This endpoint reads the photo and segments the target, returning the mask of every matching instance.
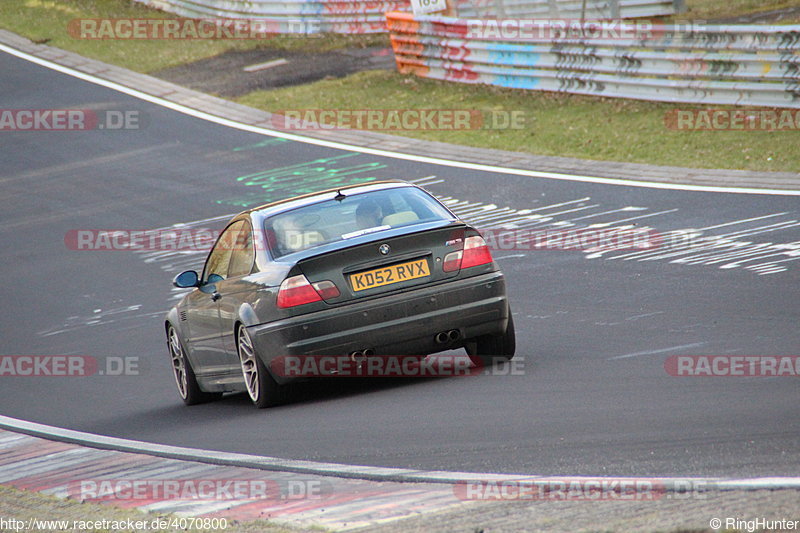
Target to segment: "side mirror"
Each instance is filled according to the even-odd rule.
[[[199,278],[197,272],[191,270],[189,271],[185,271],[177,275],[173,280],[173,286],[180,288],[186,288],[197,287],[199,284]]]

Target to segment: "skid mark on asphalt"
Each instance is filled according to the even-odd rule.
[[[173,142],[174,143],[163,144],[137,149],[133,149],[126,151],[119,151],[112,154],[85,159],[38,168],[10,176],[0,177],[0,184],[12,182],[25,182],[33,179],[52,178],[58,178],[79,172],[86,169],[95,169],[107,164],[130,160],[135,160],[143,157],[150,158],[154,157],[154,152],[168,152],[177,148],[181,143]]]
[[[701,347],[707,343],[704,342],[700,342],[660,349],[637,352],[623,355],[620,355],[608,358],[608,360],[616,360],[642,356],[663,354],[664,353],[677,352]]]
[[[163,310],[151,312],[139,312],[143,306],[141,304],[127,306],[110,308],[111,309],[94,309],[91,314],[69,316],[61,324],[37,332],[37,336],[46,337],[85,328],[119,322],[121,320],[131,320],[143,318],[150,318],[164,314]]]

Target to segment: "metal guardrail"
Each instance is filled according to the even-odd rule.
[[[551,35],[540,37],[486,39],[489,21],[470,20],[387,12],[387,22],[399,71],[430,78],[468,83],[480,83],[506,87],[658,101],[800,108],[800,25],[782,26],[758,26],[754,25],[687,27],[653,26],[644,37],[624,38],[593,37],[555,38]]]
[[[341,33],[378,33],[387,31],[385,12],[410,9],[410,0],[166,0],[134,0],[148,6],[185,17],[197,18],[252,19],[266,20],[270,32],[309,34],[328,32]],[[470,18],[525,17],[552,18],[579,18],[583,12],[583,0],[454,0],[461,17]],[[618,18],[639,17],[672,14],[681,0],[586,0],[585,18]]]
[[[505,18],[518,17],[541,18],[571,18],[602,19],[623,19],[659,16],[676,14],[684,10],[683,0],[586,0],[585,5],[583,0],[463,0],[457,1],[459,18]]]
[[[329,32],[338,33],[375,33],[386,32],[385,12],[400,9],[410,9],[410,0],[213,0],[134,0],[148,6],[185,17],[195,18],[258,19],[267,23],[270,32],[309,34]]]

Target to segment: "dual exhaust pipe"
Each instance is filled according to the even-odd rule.
[[[361,350],[354,351],[349,354],[351,361],[360,363],[364,361],[367,357],[375,355],[374,349],[365,349]]]
[[[460,339],[461,335],[460,331],[456,329],[438,333],[435,337],[435,342],[438,344],[446,344],[454,342]]]
[[[456,329],[452,329],[452,330],[440,332],[435,335],[435,343],[443,345],[452,343],[458,341],[461,337],[460,331]],[[368,357],[375,355],[374,349],[365,349],[363,350],[358,350],[348,353],[352,362],[363,362]]]

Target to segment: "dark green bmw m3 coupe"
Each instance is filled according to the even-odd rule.
[[[174,286],[193,289],[166,315],[165,328],[176,382],[183,401],[189,405],[216,399],[226,392],[247,392],[258,408],[284,402],[287,383],[293,380],[272,367],[275,358],[290,356],[334,356],[368,358],[395,356],[424,358],[428,354],[464,347],[475,365],[488,365],[514,356],[515,336],[504,279],[479,231],[459,219],[424,189],[404,182],[389,180],[325,191],[269,204],[237,214],[224,229],[208,255],[202,273],[187,271],[176,276]]]

